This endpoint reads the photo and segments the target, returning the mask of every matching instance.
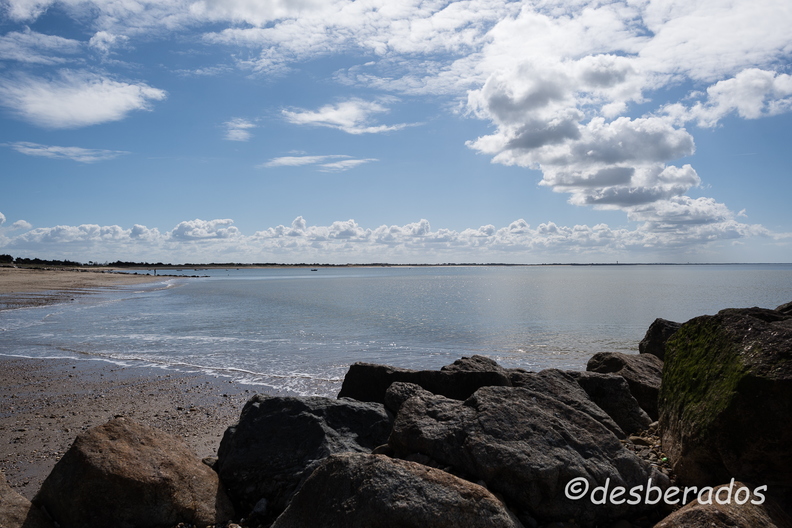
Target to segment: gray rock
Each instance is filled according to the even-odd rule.
[[[70,448],[43,483],[33,502],[43,507],[62,528],[95,527],[136,528],[172,526],[181,522],[202,526],[212,525],[230,520],[233,515],[233,509],[220,484],[216,473],[199,460],[180,439],[152,428],[119,417],[101,426],[95,427],[78,436]]]
[[[658,398],[662,376],[663,362],[657,357],[651,354],[625,354],[613,352],[603,352],[594,355],[588,362],[586,370],[601,373],[612,373],[622,376],[627,382],[631,392],[641,407],[653,421],[658,419]]]
[[[512,379],[514,386],[526,388],[552,397],[561,402],[577,410],[587,414],[605,426],[618,438],[622,439],[628,437],[625,433],[613,419],[599,406],[593,401],[578,382],[576,373],[554,369],[548,369],[535,373],[513,374]]]
[[[660,401],[660,426],[662,443],[680,480],[686,484],[700,485],[729,481],[732,477],[748,482],[768,485],[771,491],[792,492],[792,434],[792,317],[775,310],[749,308],[721,310],[717,315],[697,317],[685,323],[667,344]]]
[[[267,518],[271,520],[281,513],[299,485],[323,459],[333,454],[345,452],[367,452],[387,442],[392,419],[381,404],[367,403],[346,399],[338,400],[319,397],[274,397],[257,394],[247,402],[242,411],[238,424],[227,429],[219,448],[216,469],[231,498],[242,515],[249,513],[262,498],[267,500]]]
[[[326,528],[378,528],[412,526],[439,528],[516,528],[522,526],[499,500],[483,487],[458,478],[443,471],[412,462],[391,459],[380,455],[354,454],[342,454],[328,457],[304,483],[285,511],[271,528],[301,528],[309,526],[320,526]]]
[[[474,355],[469,357],[463,357],[455,361],[449,365],[444,366],[439,370],[449,372],[497,372],[508,378],[510,372],[501,366],[493,359],[479,355]]]
[[[0,471],[0,527],[5,528],[54,528],[54,524],[36,507],[31,502],[21,495],[15,492],[8,484],[3,473]]]
[[[415,395],[421,393],[432,394],[423,389],[418,385],[413,383],[399,382],[393,382],[387,390],[385,395],[384,402],[385,407],[395,415],[401,406],[406,400]]]
[[[393,382],[404,382],[413,383],[432,393],[446,396],[453,399],[464,400],[479,388],[485,386],[511,386],[508,373],[492,370],[444,370],[434,371],[430,370],[418,371],[382,365],[371,364],[358,362],[351,365],[344,379],[338,398],[348,397],[356,400],[383,403],[387,389]]]
[[[754,494],[753,487],[738,481],[728,484],[715,487],[712,491],[712,495],[705,493],[700,502],[695,499],[657,524],[654,528],[792,528],[792,519],[771,499],[767,499],[761,491],[762,497]],[[743,488],[749,491],[740,492],[739,501],[735,499],[734,493]],[[758,502],[762,500],[762,504],[753,504],[752,500]]]
[[[652,354],[664,361],[665,345],[668,339],[681,327],[681,323],[671,321],[659,318],[651,324],[642,340],[639,344],[639,353],[644,354]]]
[[[780,312],[785,315],[792,315],[792,302],[790,302],[779,306],[774,309],[779,312]]]
[[[593,372],[587,372],[567,371],[572,376],[588,395],[592,401],[610,416],[613,420],[625,433],[629,434],[646,429],[653,421],[640,406],[630,391],[627,381],[621,376],[613,374],[605,374]]]
[[[470,480],[483,480],[491,491],[499,493],[524,523],[562,521],[572,518],[584,527],[643,511],[644,505],[594,505],[588,498],[573,500],[566,497],[565,488],[574,478],[585,478],[592,488],[608,483],[610,487],[646,485],[649,478],[665,487],[668,481],[632,453],[624,449],[618,438],[597,419],[542,392],[513,387],[484,387],[463,403],[439,396],[416,395],[405,402],[397,416],[389,442],[399,456],[403,457],[411,453],[422,453],[443,464],[451,467]]]

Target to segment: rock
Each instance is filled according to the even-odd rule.
[[[660,400],[660,428],[663,445],[681,482],[695,486],[727,481],[731,478],[768,485],[771,491],[792,490],[792,392],[792,317],[767,308],[725,309],[713,316],[697,317],[684,324],[667,344]]]
[[[778,306],[775,310],[782,313],[783,314],[788,315],[792,315],[792,302],[791,302]]]
[[[651,354],[625,354],[613,352],[596,353],[589,361],[586,370],[593,372],[618,374],[627,381],[631,392],[641,407],[653,421],[658,418],[658,396],[662,377],[663,361]]]
[[[652,423],[651,419],[641,407],[633,396],[626,380],[621,376],[613,374],[605,374],[594,372],[586,372],[568,371],[567,373],[573,377],[595,404],[608,414],[613,420],[625,433],[630,434],[647,428]]]
[[[262,499],[268,500],[267,515],[270,521],[280,514],[299,485],[323,459],[333,454],[344,452],[367,452],[387,442],[392,420],[383,405],[346,399],[338,400],[319,397],[274,397],[256,394],[244,406],[238,424],[227,429],[219,447],[216,469],[232,500],[242,515],[246,515]]]
[[[626,438],[626,434],[600,406],[593,402],[586,392],[576,380],[576,373],[562,371],[555,369],[548,369],[535,373],[524,373],[512,375],[514,386],[526,388],[549,396],[579,411],[586,413],[609,429],[616,437],[621,439]]]
[[[344,379],[338,398],[348,397],[356,400],[383,403],[386,391],[391,384],[397,381],[415,383],[427,391],[463,401],[479,388],[485,386],[507,386],[511,385],[508,375],[498,371],[462,370],[418,371],[388,366],[357,362],[351,365]]]
[[[541,522],[564,521],[574,518],[583,527],[643,511],[644,505],[594,505],[587,497],[574,501],[565,496],[566,486],[576,478],[586,479],[592,487],[604,485],[631,487],[646,484],[649,478],[667,485],[667,481],[632,453],[624,449],[618,438],[602,423],[587,413],[572,407],[543,392],[517,387],[483,387],[464,403],[439,396],[416,395],[405,402],[396,418],[389,443],[401,458],[411,453],[422,453],[472,480],[483,480],[491,491],[501,494],[525,525],[534,525],[535,519]]]
[[[427,467],[417,463],[391,459],[379,455],[357,454],[333,455],[324,461],[305,482],[285,511],[271,528],[301,528],[309,526],[320,526],[324,528],[361,527],[372,528],[406,526],[423,526],[435,528],[500,528],[514,528],[522,526],[495,496],[479,485],[460,479],[443,471]]]
[[[715,487],[709,496],[709,489],[702,497],[701,502],[695,499],[657,524],[654,528],[788,528],[792,527],[792,518],[785,514],[772,499],[765,499],[763,491],[757,490],[762,496],[756,495],[752,487],[735,480],[729,484]],[[754,501],[763,503],[753,505]]]
[[[54,528],[54,524],[36,507],[27,499],[13,490],[8,484],[3,473],[0,471],[0,527],[5,528]]]
[[[453,362],[452,364],[441,367],[440,371],[453,372],[497,372],[508,378],[510,372],[498,364],[495,360],[481,355],[474,355],[469,357],[463,357]]]
[[[384,399],[384,406],[393,413],[397,414],[399,409],[404,402],[405,401],[416,394],[423,393],[432,394],[423,389],[418,385],[413,383],[399,382],[393,382],[387,390]]]
[[[190,451],[181,439],[123,418],[117,418],[105,424],[88,430],[77,438],[43,483],[33,502],[45,508],[51,517],[62,527],[153,527],[172,526],[182,522],[202,526],[228,521],[233,515],[233,507],[220,486],[217,475]]]
[[[670,321],[658,317],[649,327],[643,339],[639,344],[639,353],[644,354],[651,354],[657,357],[664,361],[665,345],[667,341],[680,327],[681,323]]]

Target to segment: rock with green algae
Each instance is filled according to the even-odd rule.
[[[667,343],[659,402],[662,443],[681,482],[693,485],[719,484],[734,478],[765,485],[786,497],[792,489],[792,390],[792,316],[782,311],[756,308],[722,310],[717,315],[697,317],[684,324]]]

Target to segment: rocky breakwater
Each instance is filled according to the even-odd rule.
[[[253,396],[221,440],[217,459],[198,461],[177,438],[121,418],[82,433],[50,475],[32,504],[0,483],[0,527],[116,527],[231,526],[287,528],[309,526],[333,527],[456,526],[512,528],[678,527],[791,528],[792,443],[792,306],[776,309],[727,310],[680,324],[665,324],[646,333],[652,351],[662,350],[665,364],[653,353],[596,355],[585,372],[550,370],[535,372],[505,368],[482,356],[465,357],[437,371],[413,371],[380,365],[356,364],[351,366],[339,398]],[[652,423],[651,412],[658,412],[660,421]]]
[[[733,477],[754,487],[763,486],[768,495],[777,497],[781,503],[792,504],[792,372],[792,315],[787,304],[775,310],[756,308],[722,310],[715,315],[697,317],[683,324],[667,342],[659,406],[662,441],[681,483],[698,487],[728,484]]]

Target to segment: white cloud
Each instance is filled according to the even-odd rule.
[[[82,48],[82,43],[76,40],[35,32],[26,27],[22,32],[10,32],[0,37],[0,60],[10,60],[32,64],[51,65],[66,62],[74,59],[62,57],[61,55],[74,55],[80,52]]]
[[[314,156],[303,155],[299,156],[287,156],[274,158],[258,167],[263,168],[268,168],[284,166],[300,166],[321,163],[329,159],[342,158],[348,158],[351,156],[343,155],[332,155]]]
[[[19,21],[33,21],[46,11],[49,6],[54,3],[54,0],[9,0],[4,7],[6,12],[11,19]]]
[[[522,218],[504,227],[489,225],[461,230],[433,229],[425,218],[415,223],[367,228],[350,219],[325,225],[311,225],[302,217],[298,217],[288,226],[280,225],[245,235],[229,219],[184,221],[165,233],[137,224],[130,229],[92,224],[34,229],[12,237],[0,237],[0,249],[4,252],[18,252],[50,258],[84,259],[88,255],[101,260],[161,260],[165,262],[318,262],[342,263],[349,262],[540,262],[556,258],[568,261],[613,261],[614,257],[629,252],[634,259],[660,249],[666,257],[679,253],[681,261],[688,261],[707,248],[738,240],[763,239],[772,244],[788,244],[789,234],[772,233],[761,226],[737,222],[723,206],[710,199],[677,198],[649,211],[635,210],[636,219],[645,222],[634,230],[610,228],[607,224],[563,226],[550,221],[533,227]]]
[[[116,81],[106,77],[84,71],[61,70],[57,78],[47,79],[25,76],[5,80],[0,83],[0,102],[11,109],[22,118],[35,124],[47,128],[75,128],[124,119],[132,111],[150,109],[151,101],[165,100],[166,92],[141,83],[133,84]]]
[[[226,134],[225,139],[232,141],[248,141],[251,136],[250,130],[257,127],[256,124],[248,120],[240,118],[235,118],[224,123],[224,127],[226,128]]]
[[[317,165],[320,172],[342,172],[353,168],[365,163],[379,161],[375,158],[359,159],[355,159],[347,155],[326,155],[316,156],[303,155],[299,156],[287,156],[274,158],[265,163],[258,166],[259,168],[290,167],[310,165]],[[334,159],[339,161],[329,161]]]
[[[366,159],[351,159],[328,163],[321,164],[319,170],[322,172],[342,172],[356,167],[362,164],[373,162],[378,160],[374,158],[370,158]]]
[[[116,35],[106,31],[98,31],[93,35],[89,41],[89,46],[97,51],[105,57],[109,55],[113,48],[125,45],[129,40],[129,37],[122,35]]]
[[[57,159],[67,159],[83,163],[93,163],[99,161],[103,161],[115,158],[121,155],[128,154],[126,151],[121,151],[94,149],[89,149],[77,147],[50,146],[29,142],[13,142],[15,143],[4,144],[23,154],[34,156],[39,156]]]
[[[325,105],[316,111],[300,110],[295,111],[283,110],[282,114],[289,123],[327,127],[337,129],[352,134],[378,133],[399,130],[409,126],[408,124],[389,125],[372,125],[372,114],[387,113],[389,109],[378,102],[366,101],[359,99],[351,99],[334,105]]]
[[[751,68],[742,71],[733,77],[716,83],[707,88],[707,99],[703,102],[698,102],[689,108],[680,103],[667,106],[663,111],[680,122],[695,121],[701,127],[713,127],[723,118],[734,113],[745,119],[756,119],[788,112],[792,107],[792,75],[782,74],[772,71]]]
[[[196,219],[196,220],[180,222],[170,233],[170,236],[175,239],[186,240],[200,240],[218,238],[234,238],[241,235],[237,227],[233,226],[233,220],[229,219],[222,219],[207,221]]]
[[[32,228],[32,224],[24,220],[19,220],[15,222],[11,225],[12,230],[13,229],[24,230],[28,230]]]
[[[4,224],[6,220],[6,218],[1,212],[0,214],[0,225]]]

